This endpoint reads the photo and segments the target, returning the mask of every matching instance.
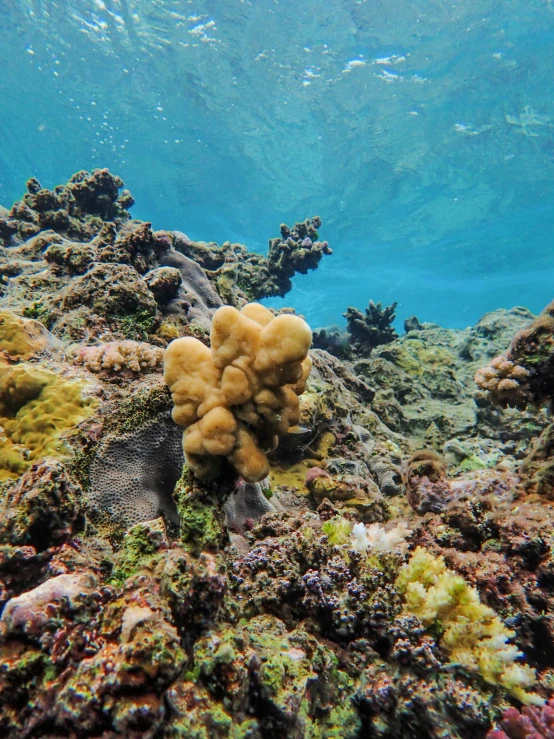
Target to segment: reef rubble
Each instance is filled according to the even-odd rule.
[[[365,315],[350,308],[350,342],[331,332],[317,338],[306,359],[310,332],[293,310],[273,311],[248,304],[267,296],[287,294],[295,274],[315,268],[331,248],[319,239],[319,217],[282,227],[265,257],[240,244],[193,242],[180,232],[158,231],[130,216],[133,198],[120,179],[104,169],[78,173],[51,191],[32,178],[22,199],[0,214],[0,735],[12,739],[228,739],[424,739],[495,739],[553,736],[554,692],[554,433],[551,418],[554,324],[551,305],[537,318],[523,307],[493,311],[462,332],[409,318],[400,336],[390,326],[395,308],[371,304]],[[171,366],[179,346],[189,353]]]

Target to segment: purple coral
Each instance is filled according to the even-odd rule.
[[[502,729],[494,729],[488,732],[486,739],[554,739],[554,699],[550,699],[543,707],[527,706],[522,709],[521,713],[515,708],[509,708],[504,712],[501,722]]]

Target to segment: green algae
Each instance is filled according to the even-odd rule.
[[[331,546],[340,546],[345,544],[348,542],[352,529],[352,523],[341,516],[336,516],[322,524],[322,532],[326,535]]]
[[[216,500],[208,490],[197,486],[185,464],[181,478],[177,483],[174,492],[174,496],[180,520],[180,537],[182,545],[186,550],[196,553],[203,551],[219,551],[227,540],[227,532],[224,522],[224,514],[220,504],[220,500]]]
[[[162,519],[148,522],[139,523],[131,527],[125,534],[122,541],[122,545],[117,557],[117,562],[109,581],[115,584],[121,584],[130,576],[144,569],[152,569],[162,545],[166,537],[165,527]]]
[[[485,462],[475,455],[470,455],[460,463],[460,464],[456,469],[461,472],[470,472],[489,468]]]

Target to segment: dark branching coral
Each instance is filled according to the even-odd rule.
[[[384,308],[380,302],[376,304],[370,299],[369,306],[365,310],[365,314],[353,307],[348,307],[344,315],[347,320],[347,326],[351,341],[357,351],[361,353],[370,353],[374,347],[392,342],[398,336],[392,324],[396,316],[395,311],[397,303]]]
[[[253,301],[272,296],[285,296],[292,288],[291,278],[297,273],[305,274],[310,270],[316,269],[323,255],[330,255],[332,251],[326,241],[320,242],[317,229],[321,226],[321,219],[317,216],[296,224],[291,228],[284,224],[281,225],[281,237],[270,239],[267,257],[251,252],[242,244],[226,242],[220,247],[202,242],[193,242],[184,235],[176,233],[175,248],[208,270],[211,278],[226,301],[235,305],[237,286],[242,300]]]
[[[317,349],[321,349],[326,351],[335,356],[343,358],[348,358],[351,353],[348,334],[341,332],[338,328],[330,327],[317,329],[313,333],[313,347]]]
[[[180,430],[164,415],[135,431],[118,437],[108,437],[100,446],[90,471],[90,491],[89,496],[94,507],[107,512],[128,526],[139,522],[153,519],[162,513],[171,521],[178,523],[178,515],[172,496],[175,485],[181,474],[184,461]]]
[[[416,316],[411,316],[404,320],[404,329],[406,333],[413,331],[419,331],[423,328],[420,322]]]
[[[321,220],[318,215],[311,219],[307,219],[303,222],[297,223],[290,229],[285,223],[280,226],[281,238],[270,239],[267,259],[269,272],[273,279],[267,296],[274,295],[283,296],[292,289],[291,278],[297,273],[304,274],[317,267],[323,255],[328,255],[332,253],[327,242],[319,242],[317,229],[321,226]]]
[[[122,180],[114,176],[106,169],[95,169],[92,173],[81,171],[72,176],[67,184],[58,186],[52,191],[43,188],[34,177],[27,182],[27,193],[21,201],[16,202],[6,217],[0,219],[0,235],[7,244],[27,239],[42,230],[51,229],[67,237],[88,240],[101,229],[104,221],[125,222],[129,217],[127,210],[134,202],[128,190],[119,191],[123,186]]]

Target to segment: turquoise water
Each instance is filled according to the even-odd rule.
[[[474,322],[484,311],[519,304],[538,312],[552,297],[554,201],[554,99],[551,93],[554,62],[554,6],[546,0],[436,2],[432,0],[239,1],[131,0],[1,0],[0,204],[8,205],[23,194],[25,179],[34,174],[47,188],[66,181],[75,170],[106,166],[121,176],[135,197],[134,217],[151,220],[156,228],[181,229],[194,239],[239,241],[264,252],[268,238],[279,234],[279,224],[319,214],[324,222],[320,233],[335,250],[313,274],[295,277],[295,288],[282,302],[303,311],[313,326],[338,322],[348,304],[363,308],[370,298],[388,303],[397,300],[399,321],[409,315],[459,328]]]

